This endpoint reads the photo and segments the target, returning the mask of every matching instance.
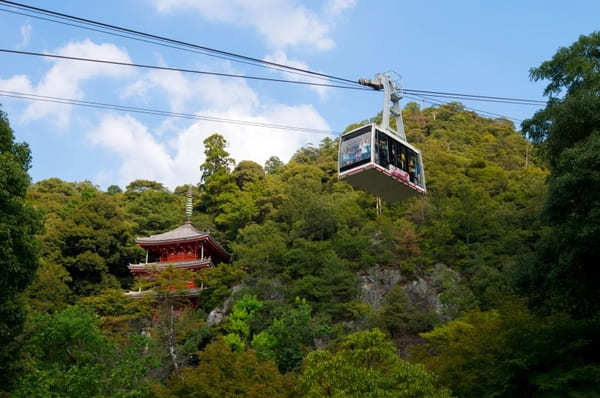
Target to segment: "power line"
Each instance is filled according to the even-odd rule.
[[[78,57],[54,54],[15,50],[5,49],[0,48],[0,52],[23,55],[36,56],[51,58],[79,61],[97,63],[108,64],[158,70],[173,71],[188,73],[207,75],[211,75],[223,77],[238,78],[295,84],[348,89],[368,91],[372,92],[374,90],[364,87],[331,84],[301,81],[254,76],[216,72],[170,67],[165,67],[152,65],[132,63],[117,61],[104,60],[92,58]]]
[[[149,43],[192,52],[256,66],[277,70],[283,72],[297,74],[304,76],[310,75],[317,79],[338,80],[358,86],[357,81],[323,73],[316,72],[243,55],[156,35],[71,15],[5,0],[0,0],[5,5],[14,9],[23,10],[56,18],[63,19],[58,20],[0,8],[1,11],[22,15],[71,26]],[[404,93],[417,95],[422,94],[432,97],[458,99],[526,105],[545,105],[545,101],[526,99],[478,95],[414,89],[404,89]],[[261,78],[260,80],[294,82],[289,80]],[[338,85],[332,85],[329,87],[338,87]],[[64,22],[64,20],[70,21],[75,23]],[[359,86],[364,91],[365,87]],[[348,85],[342,88],[350,88]],[[376,91],[367,89],[365,91]],[[139,36],[144,37],[142,40]],[[97,29],[99,27],[104,29]]]
[[[295,132],[303,132],[324,135],[338,135],[342,133],[336,131],[268,123],[246,121],[237,119],[223,118],[186,113],[181,113],[149,108],[137,107],[92,101],[88,101],[66,98],[40,95],[31,93],[25,93],[16,91],[0,90],[0,96],[36,101],[80,106],[84,107],[100,109],[105,109],[167,117],[223,123],[290,131]],[[521,119],[508,117],[499,114],[471,108],[465,107],[465,109],[497,117],[505,117],[511,120],[521,122]],[[412,95],[407,95],[407,97],[419,101],[421,100],[434,105],[445,105],[437,101],[433,101],[421,96],[420,98]]]
[[[402,89],[402,91],[410,94],[421,95],[425,95],[431,97],[443,97],[464,99],[479,100],[477,99],[487,100],[495,102],[503,102],[524,104],[531,105],[544,105],[547,103],[542,100],[537,100],[517,98],[477,95],[471,94],[454,93],[435,91],[422,90],[410,89]]]
[[[513,117],[509,117],[501,114],[482,110],[475,108],[465,106],[464,109],[468,110],[482,114],[486,114],[490,116],[497,117],[505,118],[517,122],[521,122],[524,120]],[[413,99],[419,101],[423,101],[433,105],[441,106],[446,104],[445,103],[429,99],[427,96],[421,95],[415,95],[417,96],[409,95],[405,95],[405,97]]]
[[[277,67],[296,72],[300,72],[322,77],[332,80],[336,80],[351,84],[358,85],[358,81],[354,80],[291,66],[264,60],[227,51],[220,50],[213,48],[144,32],[132,29],[105,23],[68,14],[10,1],[6,0],[0,0],[0,2],[11,8],[24,9],[38,14],[49,15],[58,18],[77,22],[82,24],[95,26],[110,30],[134,35],[182,46],[210,52],[215,54]]]
[[[1,11],[28,16],[48,21],[118,36],[187,51],[191,51],[224,59],[277,70],[288,73],[295,73],[304,76],[310,75],[314,78],[335,80],[358,85],[357,81],[323,73],[316,72],[230,52],[139,31],[41,8],[5,0],[0,0],[5,6],[22,11],[23,9],[39,15],[34,15],[0,8]],[[418,95],[421,99],[425,97],[431,97],[514,104],[523,105],[544,105],[545,101],[516,98],[488,96],[413,89],[403,89],[405,93]],[[222,76],[243,78],[300,84],[308,84],[319,86],[360,89],[365,87],[358,87],[334,85],[250,76],[201,71],[186,70],[179,68],[153,67],[149,65],[120,63],[124,65],[159,69],[176,70],[195,73],[212,74]],[[502,116],[495,113],[470,108],[475,111],[496,116]],[[76,60],[109,63],[109,61],[85,59]],[[443,103],[426,100],[432,104],[440,105]],[[40,17],[39,14],[56,18],[60,20],[50,18]],[[34,54],[44,56],[50,56],[47,54]]]
[[[98,32],[110,35],[129,39],[142,42],[193,53],[200,54],[216,58],[254,66],[302,76],[310,76],[309,74],[298,72],[290,71],[272,66],[245,61],[229,57],[216,55],[206,51],[197,50],[180,46],[172,45],[156,41],[144,39],[132,36],[90,27],[86,26],[43,17],[32,14],[10,10],[1,7],[0,10],[8,13],[30,17],[36,19],[42,20],[79,28],[91,31]],[[319,76],[311,76],[312,78],[322,80],[328,81],[329,79]]]
[[[518,122],[522,122],[522,120],[517,118],[508,116],[493,112],[485,111],[484,110],[465,106],[464,108],[469,111],[480,113],[486,115],[497,117],[501,117]],[[419,101],[424,101],[430,104],[440,106],[448,104],[443,102],[433,100],[424,95],[418,95],[415,97],[410,97]]]
[[[371,88],[302,81],[255,76],[198,70],[173,67],[166,67],[117,61],[104,60],[92,58],[78,57],[18,50],[0,49],[0,52],[23,55],[44,57],[60,59],[116,65],[161,70],[225,77],[267,81],[302,85],[306,85],[357,90],[376,92]],[[498,97],[478,95],[409,89],[401,90],[407,94],[424,95],[428,97],[488,102],[523,105],[529,105],[538,106],[544,103],[543,101],[504,97]]]
[[[79,106],[100,109],[106,109],[160,116],[213,122],[220,123],[224,123],[290,131],[295,132],[303,132],[324,135],[338,135],[341,133],[336,131],[279,124],[258,122],[193,114],[187,113],[181,113],[149,108],[137,107],[107,103],[41,95],[30,93],[25,93],[16,91],[0,90],[0,96],[37,101]]]

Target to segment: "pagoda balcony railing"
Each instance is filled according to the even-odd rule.
[[[172,266],[175,268],[199,268],[208,267],[212,266],[212,261],[211,257],[205,257],[201,259],[178,261],[152,262],[147,263],[129,264],[129,269],[132,271],[150,271],[155,269],[160,270],[167,268],[168,266]]]
[[[176,292],[170,292],[174,294],[169,294],[170,297],[176,297],[197,296],[201,295],[203,291],[209,289],[205,287],[201,287],[199,288],[191,288]],[[160,294],[152,290],[147,290],[143,291],[139,290],[137,291],[129,291],[125,292],[125,295],[131,298],[154,297],[160,297]]]

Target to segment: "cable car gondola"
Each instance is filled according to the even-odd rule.
[[[371,123],[345,133],[340,138],[338,165],[338,172],[339,178],[344,180],[354,187],[371,193],[388,202],[393,202],[417,195],[424,195],[426,191],[425,178],[421,152],[406,141],[399,104],[400,97],[397,89],[387,74],[377,74],[375,81],[366,81],[361,79],[361,83],[377,89],[384,89],[385,99],[381,126]],[[390,110],[396,118],[398,131],[391,129],[389,125]],[[390,100],[394,103],[394,107],[390,109]]]

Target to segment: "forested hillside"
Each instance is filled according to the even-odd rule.
[[[170,191],[157,181],[135,180],[122,189],[113,185],[104,192],[91,182],[68,182],[54,178],[31,184],[25,193],[29,149],[14,143],[7,119],[2,119],[0,154],[3,158],[0,233],[32,243],[17,243],[13,254],[26,256],[19,262],[10,260],[7,243],[2,243],[2,267],[16,272],[2,283],[2,315],[12,306],[27,314],[21,331],[17,321],[3,315],[0,338],[12,344],[3,350],[3,390],[16,397],[113,396],[131,397],[322,396],[387,397],[600,396],[597,349],[598,301],[591,292],[598,273],[591,265],[598,257],[598,114],[598,56],[587,57],[586,48],[599,46],[598,34],[587,37],[532,72],[534,79],[551,79],[548,94],[565,89],[566,99],[552,98],[547,108],[523,125],[530,141],[508,120],[485,118],[455,103],[421,109],[417,103],[408,103],[403,112],[407,139],[423,152],[428,195],[392,204],[384,203],[382,215],[377,214],[374,196],[357,190],[337,178],[338,141],[329,139],[299,149],[287,164],[273,156],[264,166],[248,160],[230,158],[224,138],[217,133],[205,140],[202,181],[193,184],[193,225],[208,231],[232,254],[232,263],[191,274],[169,269],[154,281],[134,280],[126,265],[143,260],[144,252],[133,239],[170,230],[184,223],[186,185]],[[194,310],[186,306],[187,298],[176,294],[190,278],[205,287]],[[151,290],[156,293],[136,300],[125,295],[125,290]],[[173,320],[168,317],[170,305],[188,308]],[[15,192],[7,192],[13,178],[21,184]],[[31,258],[37,252],[39,268]]]

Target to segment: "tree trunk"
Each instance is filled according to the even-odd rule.
[[[174,333],[174,323],[173,304],[169,304],[170,329],[169,330],[169,350],[170,354],[174,367],[176,371],[178,370],[178,366],[176,358],[175,348],[175,344],[174,342],[175,338]]]

